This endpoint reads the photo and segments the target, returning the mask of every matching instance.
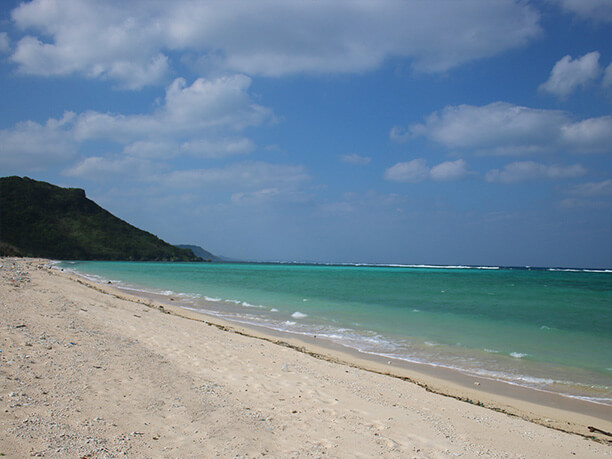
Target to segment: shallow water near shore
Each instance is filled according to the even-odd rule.
[[[133,292],[162,294],[181,302],[184,306],[238,322],[327,340],[370,354],[455,369],[466,373],[612,405],[612,272],[606,271],[493,268],[489,267],[437,267],[269,264],[142,263],[132,262],[62,262],[59,266]]]

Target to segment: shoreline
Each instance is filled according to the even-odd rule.
[[[4,310],[0,333],[0,405],[0,453],[11,457],[34,456],[57,457],[210,457],[216,454],[225,457],[437,457],[462,456],[515,457],[612,457],[611,422],[599,418],[494,395],[488,396],[496,405],[487,406],[485,381],[476,387],[456,387],[471,403],[454,398],[449,382],[392,365],[362,360],[350,353],[283,336],[274,336],[235,324],[169,304],[129,295],[106,284],[97,284],[45,266],[48,260],[0,258],[0,302]],[[589,433],[588,425],[598,429]]]
[[[374,349],[368,349],[367,341],[359,342],[350,337],[346,343],[339,332],[346,330],[340,327],[337,332],[332,330],[330,338],[325,337],[328,331],[313,322],[310,330],[293,326],[296,319],[287,318],[286,327],[280,322],[284,320],[265,314],[259,319],[248,317],[253,313],[242,312],[239,306],[233,304],[241,301],[217,299],[215,294],[208,298],[208,293],[200,291],[197,295],[187,294],[180,291],[162,290],[142,286],[125,284],[120,280],[114,281],[110,272],[105,275],[106,279],[96,275],[74,271],[69,267],[63,267],[67,271],[94,283],[107,285],[107,281],[113,280],[112,287],[132,296],[149,299],[199,312],[212,320],[222,320],[251,330],[257,336],[263,335],[301,340],[303,344],[314,345],[348,354],[349,360],[358,359],[383,363],[392,362],[395,368],[400,367],[446,380],[463,382],[468,381],[477,386],[483,381],[487,382],[482,389],[492,386],[493,392],[502,395],[513,392],[519,394],[513,397],[537,402],[541,398],[549,398],[548,404],[561,407],[568,406],[569,411],[588,412],[590,403],[612,408],[612,401],[609,390],[609,376],[601,374],[582,374],[580,365],[571,368],[544,362],[542,367],[528,360],[524,364],[521,358],[529,354],[505,355],[511,351],[490,351],[491,346],[483,345],[484,352],[474,358],[481,363],[462,365],[447,357],[440,359],[438,355],[427,356],[428,348],[417,348],[421,358],[410,358],[411,348],[404,349],[407,359],[399,353],[378,352]],[[600,418],[611,420],[610,416],[602,408],[594,407]],[[243,306],[262,308],[266,312],[268,307],[260,305],[256,301],[256,305],[242,302]],[[491,358],[492,353],[498,354],[508,362],[498,362]],[[515,362],[524,367],[516,373]],[[457,361],[461,361],[466,355],[457,355]],[[303,313],[297,312],[295,317],[301,317]],[[561,401],[555,400],[557,395],[561,396]],[[351,326],[335,324],[336,327]],[[436,344],[424,342],[432,347]],[[274,307],[271,311],[279,312]],[[496,373],[490,368],[497,368]]]
[[[136,292],[128,288],[121,288],[116,285],[96,282],[74,271],[66,270],[60,274],[96,290],[158,309],[165,313],[215,326],[221,330],[265,341],[292,349],[318,359],[406,381],[421,387],[429,392],[520,418],[550,428],[564,432],[605,441],[612,440],[612,436],[596,435],[589,431],[590,426],[606,432],[612,432],[612,406],[573,397],[564,394],[522,386],[478,375],[472,375],[458,370],[425,363],[411,362],[363,352],[329,340],[291,333],[225,319],[210,313],[205,309],[196,310],[187,303],[173,297],[148,291]],[[204,299],[199,299],[199,303],[212,303]],[[605,427],[595,427],[599,424]]]

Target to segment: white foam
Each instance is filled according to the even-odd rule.
[[[260,308],[264,308],[264,306],[260,305],[254,305],[249,303],[245,301],[244,301],[240,303],[240,304],[245,307]]]
[[[527,356],[528,354],[525,353],[511,352],[509,355],[514,358],[520,359]]]
[[[307,317],[307,314],[302,313],[298,311],[295,311],[291,316],[291,317],[296,318],[302,318]]]
[[[274,308],[272,308],[271,307],[270,312],[278,312],[278,309]]]
[[[585,269],[565,268],[549,268],[548,271],[557,272],[575,272],[596,273],[612,273],[612,269]]]
[[[204,299],[207,301],[215,302],[219,302],[224,301],[220,298],[212,297],[205,296]]]

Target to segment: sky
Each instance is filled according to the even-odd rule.
[[[216,254],[243,260],[612,268],[612,0],[292,0],[174,0],[35,0],[22,2],[3,0],[0,5],[0,176],[19,175],[60,185],[85,189],[88,197],[119,217],[174,244],[197,244]]]

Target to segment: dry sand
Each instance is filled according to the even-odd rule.
[[[567,412],[472,390],[466,397],[578,434],[563,432],[514,416],[431,392],[414,383],[374,372],[386,370],[355,360],[350,365],[337,363],[307,354],[325,352],[307,345],[304,352],[263,339],[245,336],[252,332],[167,305],[162,308],[102,286],[94,286],[44,267],[45,260],[0,259],[0,455],[11,457],[216,457],[477,457],[611,457],[610,436],[588,430],[588,424],[609,432],[612,428],[609,417]],[[432,389],[451,393],[456,389],[420,374],[413,377]],[[342,356],[329,352],[330,360],[343,360]]]

